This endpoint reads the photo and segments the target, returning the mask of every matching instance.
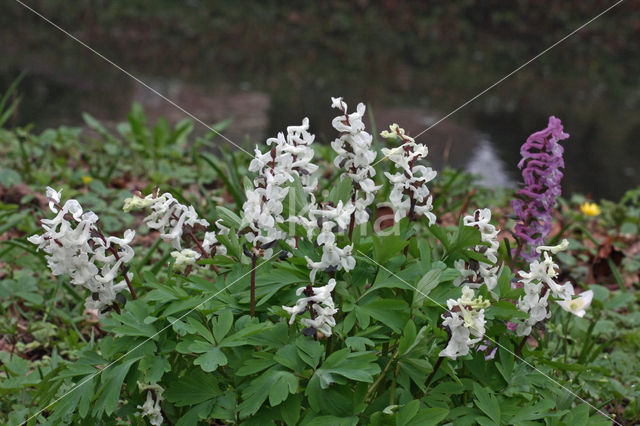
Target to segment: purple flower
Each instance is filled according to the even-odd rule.
[[[519,324],[514,322],[508,321],[506,323],[505,321],[506,328],[510,331],[515,331],[518,325]]]
[[[520,238],[523,245],[522,255],[525,260],[529,261],[540,256],[534,251],[538,245],[542,245],[551,228],[552,210],[556,203],[556,199],[561,193],[561,187],[560,183],[563,175],[560,169],[564,167],[563,148],[558,142],[569,137],[569,134],[563,132],[563,127],[560,120],[551,115],[547,128],[531,135],[521,147],[522,160],[517,165],[522,171],[525,186],[517,192],[516,199],[511,202],[512,207],[519,218],[514,230],[515,234]]]
[[[481,351],[485,353],[485,360],[488,361],[494,359],[497,350],[497,346],[493,345],[494,344],[490,341],[485,339],[481,344],[476,347],[476,351]]]

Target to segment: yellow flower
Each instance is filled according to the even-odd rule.
[[[586,202],[580,206],[581,212],[587,216],[597,216],[601,214],[601,210],[599,206],[595,203]]]
[[[92,177],[88,176],[84,175],[86,176],[82,176],[82,180],[85,185],[90,183],[93,179]]]

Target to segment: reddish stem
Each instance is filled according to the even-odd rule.
[[[250,299],[250,316],[254,318],[255,312],[255,284],[256,276],[255,272],[256,268],[257,258],[256,254],[252,253],[252,263],[251,276]]]
[[[443,361],[444,357],[439,357],[431,373],[428,377],[425,383],[425,388],[428,388],[432,380],[437,372]]]
[[[192,230],[191,229],[187,229],[188,234],[192,239],[198,248],[198,249],[201,253],[203,257],[208,258],[210,257],[206,251],[205,250],[201,243],[194,234]]]
[[[354,210],[351,215],[349,225],[348,236],[350,241],[352,241],[353,229],[354,231],[355,223],[355,210]],[[354,189],[352,197],[352,202],[355,208],[356,197],[357,195],[357,191],[354,187]]]
[[[126,282],[130,292],[133,300],[137,300],[137,296],[135,291],[129,278],[127,272],[122,265],[120,267],[122,271],[122,275]],[[109,246],[108,250],[115,256],[116,262],[120,259],[119,255],[117,251],[113,246]],[[96,226],[96,231],[99,236],[103,241],[106,245],[107,240],[98,228]]]
[[[523,336],[522,340],[521,341],[516,350],[515,355],[516,357],[520,357],[520,356],[525,344],[528,337],[529,336]]]

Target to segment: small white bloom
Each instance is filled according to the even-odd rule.
[[[405,134],[404,130],[396,124],[390,125],[390,131],[382,131],[381,136],[395,140],[400,139],[403,145],[389,149],[385,147],[382,151],[383,155],[396,165],[396,174],[385,172],[385,176],[393,186],[390,195],[390,201],[395,214],[395,222],[399,221],[410,214],[427,217],[430,224],[435,223],[436,218],[432,211],[432,197],[428,188],[427,184],[435,178],[437,173],[429,167],[415,163],[427,157],[428,151],[427,147],[416,142]]]
[[[51,200],[49,207],[56,216],[52,219],[42,219],[43,234],[30,236],[28,240],[46,253],[46,260],[51,271],[55,276],[68,275],[72,284],[86,288],[92,294],[85,300],[85,308],[101,310],[114,303],[117,293],[129,290],[125,280],[115,283],[116,279],[123,274],[126,265],[134,256],[134,252],[130,245],[135,235],[134,230],[126,230],[123,237],[104,236],[97,228],[98,216],[92,212],[84,212],[79,202],[72,199],[66,201],[60,210],[55,206],[60,204],[61,191],[56,191],[47,187],[47,195]],[[131,279],[132,275],[128,273],[126,278]]]
[[[331,145],[337,155],[334,160],[334,166],[345,171],[342,177],[346,176],[354,182],[355,199],[346,203],[355,209],[355,224],[366,223],[369,219],[368,207],[375,200],[375,195],[382,186],[376,186],[372,178],[376,173],[372,165],[376,159],[377,153],[371,149],[373,137],[363,129],[366,129],[362,120],[366,110],[365,104],[359,103],[355,112],[350,114],[347,111],[347,104],[340,98],[332,98],[332,107],[340,110],[342,114],[333,119],[332,124],[337,131],[343,133],[340,137],[334,140]]]
[[[154,402],[153,394],[150,390],[147,394],[146,401],[142,406],[138,405],[137,408],[141,411],[140,415],[149,418],[149,423],[154,426],[158,426],[162,425],[163,421],[161,406],[161,401],[164,399],[159,395]]]
[[[60,203],[62,188],[60,191],[56,191],[52,188],[47,186],[46,191],[46,197],[50,200],[49,202],[49,206],[50,210],[54,213],[57,213],[58,211],[55,206],[55,203]]]
[[[489,291],[493,290],[496,287],[501,270],[500,265],[494,265],[484,262],[475,262],[472,264],[466,264],[463,260],[459,260],[454,263],[455,268],[462,274],[453,283],[457,286],[464,285],[474,288],[478,288],[484,283]],[[483,255],[489,260],[495,264],[498,260],[498,253],[499,243],[497,238],[498,234],[498,230],[490,223],[491,217],[491,211],[488,208],[476,210],[473,215],[464,216],[463,222],[465,226],[473,226],[480,230],[482,241],[489,244],[489,246],[481,245],[477,245],[473,250]]]
[[[205,219],[199,219],[194,207],[181,204],[169,193],[164,193],[154,197],[154,193],[143,198],[136,196],[125,200],[123,210],[127,211],[138,209],[151,208],[151,213],[144,218],[144,222],[148,227],[159,231],[162,239],[172,245],[174,249],[181,250],[181,240],[185,226],[195,227],[197,224],[208,228],[209,224]]]
[[[589,290],[582,293],[575,299],[568,298],[564,300],[558,300],[557,302],[564,310],[580,317],[583,317],[586,313],[586,309],[591,305],[593,297],[593,291]]]
[[[454,360],[459,356],[465,356],[471,347],[481,341],[485,331],[485,326],[484,309],[489,306],[489,301],[483,300],[482,295],[474,299],[474,290],[465,286],[462,290],[462,294],[460,298],[456,299],[448,299],[447,304],[449,309],[448,316],[443,315],[443,325],[449,328],[451,335],[446,348],[440,352],[439,356],[445,356]],[[476,336],[476,338],[471,338],[471,335]]]
[[[202,256],[199,253],[191,249],[184,249],[180,251],[172,251],[170,255],[176,259],[174,265],[175,270],[180,272],[184,272],[188,266],[196,265],[197,260]]]
[[[298,223],[297,217],[293,216],[285,219],[283,215],[284,209],[283,203],[289,192],[290,188],[286,186],[297,177],[301,183],[304,192],[314,201],[313,194],[317,185],[317,178],[313,176],[319,167],[312,163],[314,151],[311,145],[316,137],[309,132],[309,119],[305,118],[300,126],[287,126],[287,134],[280,133],[274,138],[267,139],[266,143],[270,148],[263,154],[256,146],[256,155],[250,165],[249,170],[258,174],[254,181],[255,189],[246,190],[246,201],[243,206],[244,220],[251,229],[251,233],[247,235],[247,240],[256,246],[276,240],[287,240],[287,234],[278,225],[288,221]],[[270,256],[271,250],[265,251],[265,256]]]
[[[569,243],[567,239],[563,239],[561,243],[559,245],[553,246],[540,246],[536,247],[536,252],[541,253],[544,251],[549,251],[554,254],[556,254],[561,251],[563,251],[567,249],[569,245]]]
[[[332,278],[325,286],[319,287],[301,287],[296,290],[296,295],[301,296],[304,292],[305,296],[300,298],[293,307],[282,306],[282,308],[291,315],[289,322],[290,325],[294,323],[296,316],[304,313],[307,309],[311,309],[313,319],[308,319],[304,318],[300,321],[307,327],[315,328],[326,336],[331,336],[332,332],[331,328],[337,323],[333,317],[338,311],[335,307],[331,294],[337,282]]]

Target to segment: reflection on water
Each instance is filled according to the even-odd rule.
[[[308,3],[295,10],[274,6],[267,2],[250,11],[225,3],[222,7],[194,0],[185,7],[159,0],[156,10],[138,4],[40,2],[32,4],[82,39],[207,123],[234,118],[224,135],[245,146],[273,135],[308,115],[318,141],[331,141],[336,135],[330,124],[335,112],[330,107],[330,96],[343,96],[351,106],[362,99],[372,109],[378,131],[395,121],[415,135],[558,39],[602,7],[596,0],[582,2],[551,15],[543,4],[531,1],[515,2],[499,13],[475,2],[452,2],[437,6],[390,1],[375,6],[367,1]],[[604,17],[591,29],[566,42],[421,136],[435,168],[450,165],[481,174],[486,185],[513,186],[519,179],[519,148],[528,135],[545,127],[549,115],[559,116],[571,137],[565,144],[565,193],[578,191],[611,198],[640,183],[640,113],[638,46],[625,41],[639,38],[640,24],[622,10]],[[134,100],[142,103],[151,121],[163,115],[175,122],[184,114],[16,5],[8,5],[0,19],[0,89],[5,88],[22,70],[28,73],[20,87],[22,98],[17,124],[34,123],[38,129],[62,125],[80,125],[83,110],[109,123],[123,120]],[[639,5],[622,6],[638,11]]]
[[[468,172],[481,176],[480,184],[489,187],[506,187],[511,188],[515,187],[513,180],[506,171],[503,162],[498,156],[494,147],[487,139],[482,138],[478,142],[471,155],[471,158],[466,167]]]

